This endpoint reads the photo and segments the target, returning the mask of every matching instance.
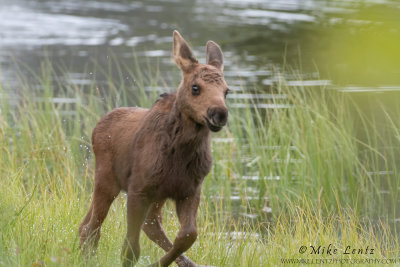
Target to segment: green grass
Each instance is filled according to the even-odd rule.
[[[400,176],[397,168],[400,138],[399,109],[391,109],[381,106],[384,122],[378,126],[375,117],[364,114],[362,105],[340,93],[321,89],[286,86],[285,81],[280,81],[272,92],[287,95],[292,108],[286,109],[264,110],[251,108],[239,109],[231,109],[228,127],[216,136],[234,138],[230,143],[213,142],[214,168],[204,182],[201,205],[198,215],[199,238],[186,254],[196,262],[216,266],[259,266],[280,265],[283,258],[332,259],[330,255],[309,255],[310,245],[333,246],[339,250],[335,258],[351,260],[384,259],[398,259],[400,251],[398,233],[392,221],[398,217]],[[126,227],[125,214],[126,197],[122,194],[116,199],[104,224],[97,255],[85,261],[80,255],[77,228],[89,206],[93,185],[93,158],[89,138],[94,125],[105,112],[119,106],[136,105],[150,107],[157,96],[144,92],[144,86],[158,84],[157,75],[147,75],[138,68],[131,72],[124,66],[117,66],[130,74],[129,78],[137,82],[130,88],[123,77],[114,81],[109,75],[107,89],[97,87],[94,81],[88,89],[73,84],[65,85],[54,76],[53,66],[43,62],[41,75],[35,75],[34,82],[26,80],[22,74],[16,94],[10,94],[7,83],[0,86],[0,266],[120,266],[120,252]],[[149,264],[164,254],[142,234],[141,241],[142,251],[139,266]],[[173,239],[179,228],[172,203],[168,202],[163,211],[165,232]],[[354,248],[374,248],[374,254],[343,255],[347,246]],[[55,97],[73,98],[73,103],[56,103]],[[244,174],[262,177],[255,181],[244,180]],[[258,219],[250,220],[239,213],[256,214]],[[96,72],[107,74],[110,70],[96,66]],[[299,254],[300,246],[307,246],[307,253]],[[230,199],[234,194],[240,197],[239,204]],[[390,171],[389,175],[377,175],[376,171]],[[267,206],[272,208],[272,214],[265,211]],[[279,176],[279,180],[262,178]],[[229,104],[236,102],[230,98]]]

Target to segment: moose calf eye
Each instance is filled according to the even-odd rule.
[[[192,87],[192,95],[199,95],[200,93],[199,88],[195,83]]]

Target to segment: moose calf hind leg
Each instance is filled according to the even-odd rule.
[[[115,186],[105,187],[107,186],[101,186],[101,183],[95,183],[95,187],[92,202],[90,208],[87,214],[81,224],[79,228],[80,241],[80,245],[84,253],[86,254],[90,251],[94,252],[96,250],[98,242],[100,238],[100,229],[102,224],[108,213],[110,207],[112,203],[118,194],[120,190]]]
[[[79,236],[81,237],[83,234],[83,232],[87,223],[89,222],[92,214],[93,206],[93,202],[92,202],[88,211],[84,218],[79,227]]]

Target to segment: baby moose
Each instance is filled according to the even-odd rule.
[[[182,254],[191,247],[197,237],[196,215],[200,199],[201,187],[204,178],[210,171],[212,164],[212,157],[210,147],[210,131],[217,132],[227,123],[228,111],[225,101],[228,88],[223,76],[223,55],[219,46],[211,40],[206,44],[206,64],[199,63],[186,42],[178,32],[173,32],[173,54],[174,60],[182,72],[182,80],[176,92],[172,94],[164,94],[151,109],[135,108],[118,108],[105,115],[97,124],[92,134],[92,144],[96,161],[94,191],[90,209],[79,227],[80,243],[83,252],[95,251],[99,240],[101,226],[113,201],[122,189],[127,192],[127,232],[122,251],[123,266],[133,266],[139,258],[140,250],[139,239],[142,228],[148,237],[166,251],[166,255],[150,266],[168,266],[174,261],[180,266],[197,266]],[[175,201],[177,214],[180,224],[180,229],[173,244],[167,237],[161,225],[161,209],[167,198]]]

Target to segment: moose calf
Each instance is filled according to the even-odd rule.
[[[223,55],[219,46],[211,40],[206,44],[206,64],[199,63],[186,42],[178,32],[173,32],[173,54],[174,60],[182,72],[182,80],[176,92],[172,94],[163,94],[161,99],[150,109],[138,108],[118,108],[105,115],[97,124],[92,134],[92,144],[96,161],[94,191],[92,201],[88,212],[79,227],[80,243],[84,252],[94,251],[99,241],[101,226],[113,201],[122,189],[127,192],[127,233],[122,251],[123,266],[133,266],[138,259],[140,251],[139,239],[141,228],[150,239],[159,245],[166,253],[161,259],[151,266],[169,266],[174,260],[180,266],[197,266],[182,254],[191,247],[197,237],[196,216],[200,198],[201,186],[204,178],[210,171],[212,164],[212,157],[210,149],[210,131],[217,132],[227,123],[228,110],[224,100],[229,90],[223,76]],[[168,239],[161,226],[161,209],[167,198],[175,201],[177,214],[181,227],[173,243]]]

